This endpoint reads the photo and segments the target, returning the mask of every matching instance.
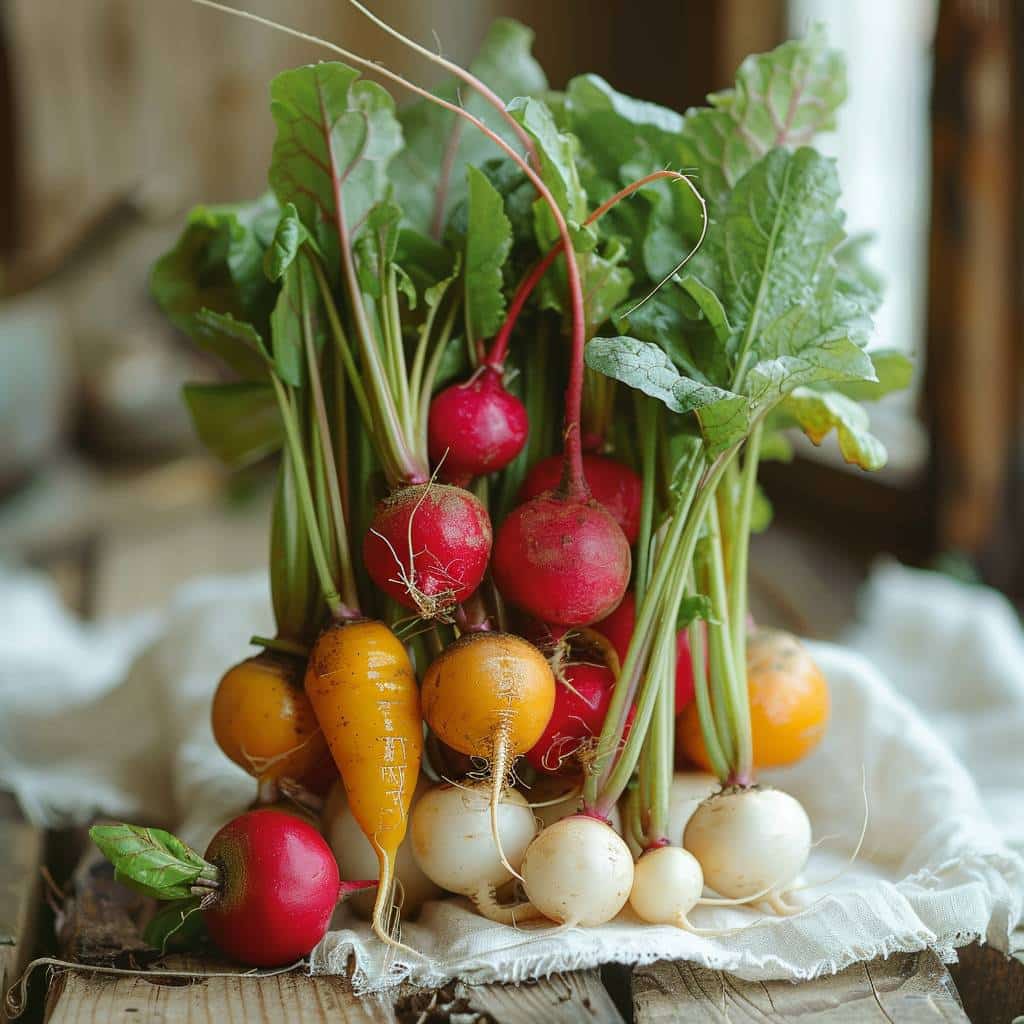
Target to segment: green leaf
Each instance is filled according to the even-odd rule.
[[[90,837],[113,865],[117,874],[144,887],[161,899],[179,899],[191,896],[191,886],[210,865],[194,851],[171,834],[162,830],[125,824],[108,826],[95,826],[89,830]]]
[[[786,397],[780,409],[817,445],[834,429],[837,435],[840,451],[845,461],[871,471],[881,469],[887,461],[887,454],[881,442],[869,432],[869,418],[867,412],[853,400],[837,392],[820,392],[805,388],[799,388]]]
[[[681,165],[683,153],[680,137],[684,122],[682,116],[672,110],[619,93],[598,75],[586,74],[570,80],[565,93],[565,109],[568,127],[582,142],[586,156],[607,179],[618,180],[620,167],[638,159],[638,148],[646,155],[648,166]]]
[[[262,337],[252,324],[237,320],[229,313],[220,313],[204,308],[195,314],[193,321],[193,337],[202,349],[221,357],[225,363],[234,367],[245,379],[252,380],[266,379],[272,362]],[[247,352],[252,355],[242,357]]]
[[[575,228],[573,240],[574,248],[584,250],[592,249],[597,238],[595,229],[579,227],[588,214],[588,200],[580,178],[577,164],[578,144],[574,137],[559,130],[549,109],[541,100],[528,97],[517,97],[508,106],[508,111],[523,127],[535,142],[541,165],[541,177],[571,228]],[[537,199],[534,204],[536,236],[541,247],[546,250],[560,238],[549,207],[543,199]]]
[[[198,435],[203,444],[229,466],[236,468],[253,463],[279,449],[283,442],[283,430],[273,390],[269,384],[241,382],[226,384],[186,384],[182,392]]]
[[[676,632],[687,628],[691,623],[698,619],[710,622],[716,621],[711,600],[706,594],[688,594],[683,599],[680,605],[676,623]]]
[[[265,362],[246,344],[238,345],[239,338],[231,332],[222,334],[209,323],[198,321],[197,316],[204,308],[251,326],[254,333],[261,333],[274,300],[275,288],[266,278],[262,265],[266,236],[274,234],[270,218],[276,219],[279,210],[272,195],[254,202],[232,206],[196,207],[189,215],[186,226],[174,247],[157,260],[150,275],[150,289],[156,301],[173,325],[190,336],[201,348],[214,354],[244,379],[259,379],[266,376]]]
[[[271,244],[264,254],[264,268],[267,275],[273,281],[279,280],[295,259],[302,244],[309,244],[315,249],[317,245],[300,219],[293,203],[286,203]]]
[[[914,369],[913,363],[907,355],[899,351],[891,349],[868,350],[877,381],[862,381],[837,384],[835,389],[857,401],[877,401],[889,393],[906,389],[912,381]]]
[[[311,266],[305,258],[292,263],[284,273],[283,284],[271,317],[271,343],[275,373],[284,381],[293,386],[301,386],[305,378],[304,323],[308,317],[309,328],[318,340],[319,333],[315,315],[317,289],[317,283]]]
[[[816,134],[834,128],[836,111],[847,95],[845,63],[840,52],[827,49],[824,27],[814,26],[805,38],[788,41],[769,53],[749,56],[738,69],[735,88],[708,96],[710,107],[691,109],[684,116],[680,139],[683,151],[680,163],[699,167],[701,188],[713,208],[759,160],[776,147],[794,147],[810,142]]]
[[[749,426],[748,399],[712,385],[679,374],[669,357],[657,344],[619,335],[613,338],[593,338],[585,348],[585,358],[589,367],[660,401],[676,413],[695,412],[709,452],[713,455],[729,447],[744,436]]]
[[[407,144],[390,165],[390,176],[401,201],[407,224],[422,234],[440,236],[449,211],[466,196],[465,166],[481,166],[492,159],[506,156],[490,139],[455,115],[423,100],[403,106],[398,114]],[[534,32],[510,19],[498,19],[493,22],[469,70],[506,102],[516,96],[540,95],[548,88],[544,73],[530,53]],[[462,102],[466,109],[519,149],[521,145],[508,125],[483,98],[452,78],[437,89],[435,94],[451,102]],[[435,226],[435,204],[440,196],[440,212]]]
[[[625,336],[593,338],[585,348],[586,365],[594,370],[640,391],[664,404],[673,411],[679,413],[690,410],[679,404],[675,389],[682,378],[666,353],[656,344]]]
[[[468,220],[465,247],[464,289],[467,331],[472,340],[489,338],[501,324],[505,309],[503,290],[503,268],[511,248],[512,240],[511,225],[505,213],[501,195],[478,168],[467,166],[468,194]]]
[[[399,226],[402,216],[402,211],[398,204],[390,200],[385,200],[374,205],[367,215],[365,228],[356,245],[359,281],[362,290],[377,300],[384,296],[387,272],[395,260],[400,234]]]
[[[149,945],[158,949],[164,954],[170,947],[179,950],[190,950],[199,946],[207,934],[201,910],[201,897],[190,897],[168,903],[160,908],[147,924],[143,932],[143,940]]]
[[[337,252],[335,189],[340,190],[344,217],[350,236],[354,236],[373,205],[386,194],[388,163],[403,143],[391,94],[375,83],[359,79],[359,73],[341,63],[328,62],[285,71],[271,82],[271,111],[278,129],[269,170],[270,185],[282,204],[293,202],[304,225],[330,252]]]
[[[728,316],[722,302],[713,290],[692,275],[685,275],[680,282],[685,291],[693,298],[718,341],[724,346],[733,342],[733,329],[729,323]]]

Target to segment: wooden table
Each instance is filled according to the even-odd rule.
[[[177,957],[156,964],[139,937],[139,923],[148,911],[145,901],[112,881],[110,870],[84,843],[81,831],[46,836],[20,819],[13,801],[0,795],[0,973],[6,991],[31,958],[46,955],[79,962],[83,969],[33,974],[25,1020],[65,1024],[220,1022],[292,1024],[323,1021],[411,1024],[543,1024],[699,1021],[919,1022],[945,1020],[1007,1024],[1024,1012],[1024,964],[983,946],[968,946],[957,965],[947,969],[933,953],[906,954],[852,967],[837,976],[799,985],[782,982],[755,984],[685,963],[663,962],[633,970],[616,966],[561,975],[523,986],[453,984],[439,991],[401,990],[387,999],[357,999],[343,978],[311,978],[298,972],[270,977],[190,979],[182,975],[118,976],[95,968],[232,971],[233,967]],[[129,486],[122,478],[90,500],[88,516],[50,552],[38,537],[33,538],[36,560],[53,571],[70,603],[93,616],[122,613],[162,601],[178,583],[196,574],[257,567],[264,560],[265,510],[259,502],[242,511],[225,508],[208,465],[164,469]],[[757,540],[755,559],[762,583],[774,576],[773,566],[784,566],[801,607],[785,604],[754,576],[754,607],[760,621],[777,622],[819,636],[830,635],[847,620],[863,567],[782,527]],[[828,573],[816,571],[827,557]]]

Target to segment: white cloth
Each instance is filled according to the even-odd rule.
[[[681,957],[751,979],[807,979],[876,956],[931,947],[950,960],[956,947],[978,937],[1006,949],[1024,904],[1024,863],[1020,854],[1024,814],[1019,737],[1024,734],[1024,635],[1011,609],[998,594],[888,565],[878,570],[864,593],[862,622],[846,647],[815,643],[813,652],[831,684],[834,722],[819,750],[801,764],[764,778],[794,794],[808,810],[816,836],[827,837],[811,856],[802,914],[771,919],[749,910],[697,909],[693,923],[706,927],[753,926],[715,939],[638,923],[627,910],[606,927],[565,931],[550,925],[524,925],[518,930],[484,921],[457,898],[434,902],[403,928],[403,940],[426,955],[421,959],[388,956],[344,907],[310,961],[313,973],[346,973],[354,957],[356,986],[376,989],[403,979],[430,986],[457,976],[473,981],[511,981],[613,961],[634,963]],[[217,826],[252,799],[253,783],[217,751],[209,725],[209,702],[219,674],[242,655],[249,634],[267,631],[269,614],[265,581],[255,576],[199,581],[183,588],[164,612],[127,623],[83,627],[64,614],[51,587],[33,576],[8,574],[0,585],[0,780],[16,792],[30,816],[46,824],[88,819],[94,813],[179,822],[180,835],[201,848]],[[865,787],[870,815],[864,847],[852,868],[845,865],[863,823]]]

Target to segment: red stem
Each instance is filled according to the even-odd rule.
[[[500,371],[506,358],[510,337],[519,316],[536,287],[563,248],[561,239],[526,273],[510,303],[505,320],[495,336],[491,349],[484,362]],[[666,178],[677,180],[686,177],[677,171],[659,170],[634,181],[598,206],[583,222],[587,226],[595,222],[619,202],[651,182]]]

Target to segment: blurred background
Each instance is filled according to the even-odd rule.
[[[756,548],[754,584],[764,617],[819,635],[830,635],[848,621],[857,584],[879,553],[982,578],[1017,598],[1024,596],[1024,543],[1016,526],[1022,479],[1020,382],[1022,189],[1018,155],[1024,119],[1019,64],[1024,51],[1024,4],[1003,0],[508,0],[376,0],[374,8],[408,34],[460,61],[470,60],[492,16],[509,14],[535,28],[536,54],[556,88],[578,71],[594,71],[625,92],[681,110],[731,83],[738,61],[822,20],[848,60],[851,95],[828,147],[838,159],[848,217],[855,231],[873,231],[873,260],[889,285],[876,340],[916,354],[918,371],[913,388],[873,410],[876,431],[890,450],[890,466],[872,477],[845,467],[832,447],[802,446],[798,464],[764,476],[778,519]],[[147,294],[147,268],[176,235],[183,213],[195,203],[241,199],[261,192],[274,133],[267,106],[269,79],[283,68],[323,58],[316,48],[180,0],[5,0],[0,13],[0,560],[47,568],[77,610],[101,617],[154,606],[189,575],[260,567],[265,561],[267,489],[258,470],[232,478],[200,452],[178,397],[181,382],[215,373],[160,317]],[[438,77],[432,65],[406,54],[340,0],[249,0],[246,8],[343,43],[429,85]]]

